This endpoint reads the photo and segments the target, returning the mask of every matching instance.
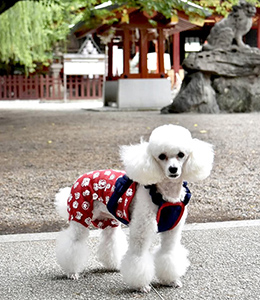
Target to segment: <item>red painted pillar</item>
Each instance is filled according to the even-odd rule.
[[[158,67],[159,74],[162,76],[164,76],[165,72],[164,63],[164,39],[163,30],[162,28],[158,28],[158,51],[157,55]]]
[[[159,73],[159,55],[158,44],[158,40],[156,40],[155,45],[155,51],[157,54],[157,60],[156,73]]]
[[[113,41],[111,41],[108,45],[108,73],[107,78],[108,76],[108,80],[112,80],[113,76]]]
[[[176,73],[178,73],[180,69],[180,35],[179,33],[175,33],[174,35],[173,33],[173,67],[175,75],[175,81],[176,79]]]
[[[128,78],[130,73],[130,68],[129,64],[130,56],[130,33],[129,29],[124,28],[123,45],[123,73],[125,78]]]
[[[257,29],[257,46],[260,50],[260,15],[258,16]]]
[[[142,78],[146,78],[148,77],[147,60],[148,46],[147,33],[146,29],[140,29],[140,46],[139,61],[139,65],[140,77]]]

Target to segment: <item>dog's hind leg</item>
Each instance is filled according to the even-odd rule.
[[[110,270],[119,270],[121,262],[121,260],[127,249],[127,242],[126,237],[123,231],[122,230],[120,225],[117,227],[108,227],[102,230],[101,235],[100,243],[98,248],[97,255],[99,260],[104,266],[106,268]]]
[[[89,249],[87,244],[87,240],[89,235],[89,229],[78,223],[71,220],[69,227],[61,232],[58,237],[56,243],[56,255],[58,263],[66,273],[68,277],[74,279],[78,279],[79,275],[86,267],[89,256]]]

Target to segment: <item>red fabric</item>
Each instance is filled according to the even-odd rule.
[[[113,193],[115,188],[115,183],[118,178],[122,177],[125,173],[124,171],[106,170],[100,170],[87,173],[78,178],[71,189],[71,193],[68,199],[68,205],[69,219],[78,222],[87,227],[92,223],[96,227],[104,229],[108,226],[115,227],[119,226],[119,222],[111,216],[110,218],[100,220],[100,219],[93,220],[93,201],[100,201],[106,205],[109,199]],[[118,202],[118,207],[116,213],[119,217],[124,218],[130,222],[128,208],[133,198],[136,188],[136,184],[134,182]]]

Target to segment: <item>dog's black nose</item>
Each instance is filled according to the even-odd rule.
[[[171,167],[170,165],[169,170],[169,172],[173,174],[176,174],[178,170],[176,167]]]

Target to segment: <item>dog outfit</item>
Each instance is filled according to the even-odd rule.
[[[78,178],[71,189],[71,193],[68,199],[68,207],[69,219],[78,222],[87,227],[92,223],[96,227],[103,229],[108,226],[115,227],[119,225],[118,221],[114,219],[93,220],[93,201],[99,201],[106,205],[110,199],[115,190],[115,186],[118,179],[125,175],[125,171],[105,170],[100,170],[87,173]],[[124,219],[130,221],[130,218],[128,208],[135,193],[137,184],[132,182],[131,187],[130,185],[120,199],[118,197],[118,206],[115,212],[115,218]]]
[[[149,193],[151,197],[154,204],[158,205],[157,219],[158,227],[158,232],[162,232],[173,229],[173,228],[177,226],[183,215],[185,208],[186,205],[188,204],[191,197],[191,193],[188,187],[187,186],[187,182],[185,181],[183,182],[183,186],[185,189],[185,196],[183,200],[178,202],[172,203],[165,201],[160,193],[157,192],[157,188],[155,184],[151,185],[145,186],[145,188],[149,189]]]
[[[161,194],[157,192],[157,188],[155,184],[145,186],[146,189],[148,189],[153,203],[158,206],[157,216],[158,232],[162,232],[170,230],[177,226],[183,215],[186,205],[188,204],[191,197],[191,193],[187,186],[187,182],[183,182],[183,186],[186,192],[183,200],[175,203],[171,203],[164,200]],[[119,201],[126,191],[134,182],[125,175],[118,179],[115,185],[115,190],[107,204],[107,208],[111,214],[113,214],[118,220],[126,225],[129,225],[130,218],[125,218],[119,217],[117,212]],[[128,207],[129,207],[129,201],[127,200]],[[126,214],[129,216],[129,213]]]
[[[68,207],[69,219],[80,223],[87,228],[91,223],[96,227],[104,229],[108,226],[115,227],[119,225],[118,220],[126,225],[130,223],[131,217],[129,211],[129,207],[136,191],[137,183],[133,181],[126,176],[124,171],[106,170],[99,171],[94,171],[83,175],[77,179],[71,189],[71,193],[68,199]],[[176,203],[171,203],[164,201],[161,194],[157,192],[156,185],[145,186],[145,188],[149,189],[149,193],[154,204],[158,206],[157,218],[158,228],[158,232],[162,232],[173,229],[179,222],[183,214],[184,210],[190,199],[191,194],[185,181],[183,185],[186,191],[186,194],[184,200]],[[93,214],[93,201],[99,201],[105,204],[108,210],[117,220],[113,219],[92,220]]]

